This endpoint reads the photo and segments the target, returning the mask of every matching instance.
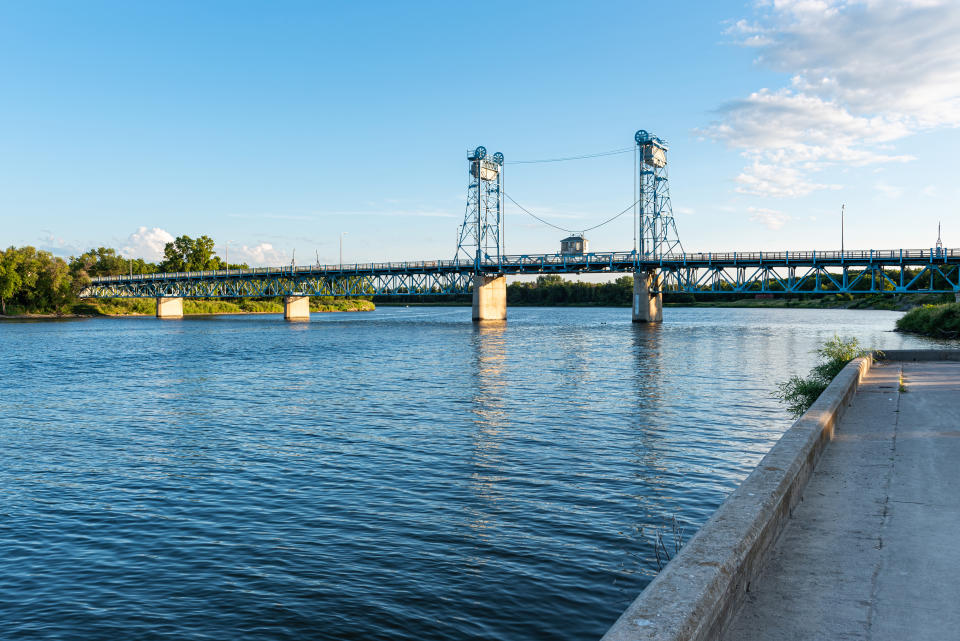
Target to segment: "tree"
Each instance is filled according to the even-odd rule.
[[[116,276],[127,272],[129,261],[118,255],[116,250],[112,248],[100,247],[96,249],[91,249],[77,257],[72,257],[70,261],[71,272],[76,275],[84,271],[89,277],[104,276]]]
[[[20,292],[22,285],[22,279],[19,272],[20,258],[19,250],[11,246],[6,250],[0,253],[0,313],[6,316],[6,302],[14,297]]]
[[[205,235],[195,239],[185,235],[177,237],[173,242],[165,244],[164,253],[164,259],[158,267],[162,272],[173,272],[211,270],[219,269],[222,261],[213,253],[214,247],[213,239]]]
[[[62,259],[48,254],[43,257],[42,266],[37,281],[37,291],[41,308],[53,311],[59,315],[64,313],[76,301],[73,283],[68,264]]]

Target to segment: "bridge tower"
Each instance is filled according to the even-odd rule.
[[[506,320],[506,277],[499,272],[484,272],[481,266],[492,263],[499,266],[502,251],[503,201],[503,153],[497,152],[488,160],[486,147],[480,146],[468,154],[468,171],[469,179],[464,223],[459,227],[456,260],[473,266],[474,277],[473,296],[473,321]]]
[[[635,161],[634,250],[638,267],[634,274],[633,322],[662,322],[662,275],[655,269],[639,270],[640,263],[655,261],[682,253],[682,249],[672,212],[667,169],[667,155],[668,147],[667,142],[643,129],[635,133],[636,151]]]
[[[502,188],[504,155],[499,152],[494,153],[491,159],[487,159],[487,151],[485,147],[479,146],[468,154],[468,166],[469,178],[465,216],[464,221],[459,230],[456,260],[474,264],[475,272],[479,272],[481,263],[491,262],[500,263],[503,198]]]
[[[668,144],[664,140],[644,130],[640,130],[635,133],[637,174],[636,181],[634,225],[635,224],[635,247],[640,261],[653,261],[683,252],[673,215],[668,182],[667,159]]]

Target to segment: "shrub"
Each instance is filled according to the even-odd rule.
[[[863,348],[856,338],[843,339],[836,335],[831,340],[826,342],[822,348],[816,350],[819,362],[805,379],[796,375],[778,385],[775,395],[787,408],[796,419],[806,411],[847,364],[854,359],[869,354],[870,350]]]
[[[895,322],[897,331],[908,332],[943,338],[953,338],[960,337],[960,303],[950,303],[938,305],[926,305],[912,309]]]

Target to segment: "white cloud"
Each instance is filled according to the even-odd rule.
[[[902,195],[903,191],[902,189],[884,182],[879,181],[874,184],[874,188],[884,196],[889,199],[893,199],[898,198]]]
[[[921,190],[921,194],[926,197],[933,197],[937,195],[937,187],[931,184],[926,186]]]
[[[748,207],[748,210],[751,214],[750,221],[762,224],[773,231],[779,229],[792,218],[790,216],[780,211],[764,208]]]
[[[761,89],[720,109],[718,120],[698,133],[740,150],[749,163],[737,179],[739,192],[780,197],[795,197],[837,185],[812,179],[813,174],[838,165],[857,166],[913,160],[912,156],[891,153],[889,144],[921,131],[960,126],[960,28],[960,2],[942,0],[758,0],[755,21],[740,20],[725,30],[738,44],[758,49],[758,63],[792,75],[789,87]]]
[[[170,233],[158,227],[150,228],[142,226],[129,236],[120,253],[126,257],[139,258],[149,261],[156,261],[162,259],[164,247],[168,242],[172,242],[174,238]]]
[[[79,245],[66,241],[63,237],[58,237],[48,230],[43,230],[45,234],[37,245],[37,249],[49,252],[55,256],[65,258],[80,255],[83,251]]]
[[[240,263],[246,263],[251,266],[277,266],[289,264],[291,256],[275,249],[272,244],[266,242],[262,242],[253,246],[242,245],[240,248],[231,247],[230,254],[230,260],[231,264]]]

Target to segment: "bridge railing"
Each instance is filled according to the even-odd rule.
[[[716,263],[777,263],[788,266],[791,262],[826,263],[839,266],[848,263],[878,262],[893,263],[905,260],[953,261],[960,260],[960,249],[932,249],[816,251],[685,253],[664,257],[656,261],[662,264],[698,266]],[[134,282],[149,280],[171,280],[259,276],[276,276],[306,274],[368,274],[374,272],[420,271],[436,270],[443,271],[464,271],[474,268],[473,261],[447,260],[268,267],[94,277],[90,280],[95,284],[121,281]],[[606,252],[577,255],[545,254],[502,256],[496,261],[482,263],[484,267],[525,268],[571,266],[575,268],[582,266],[609,266],[652,262],[632,252]]]

